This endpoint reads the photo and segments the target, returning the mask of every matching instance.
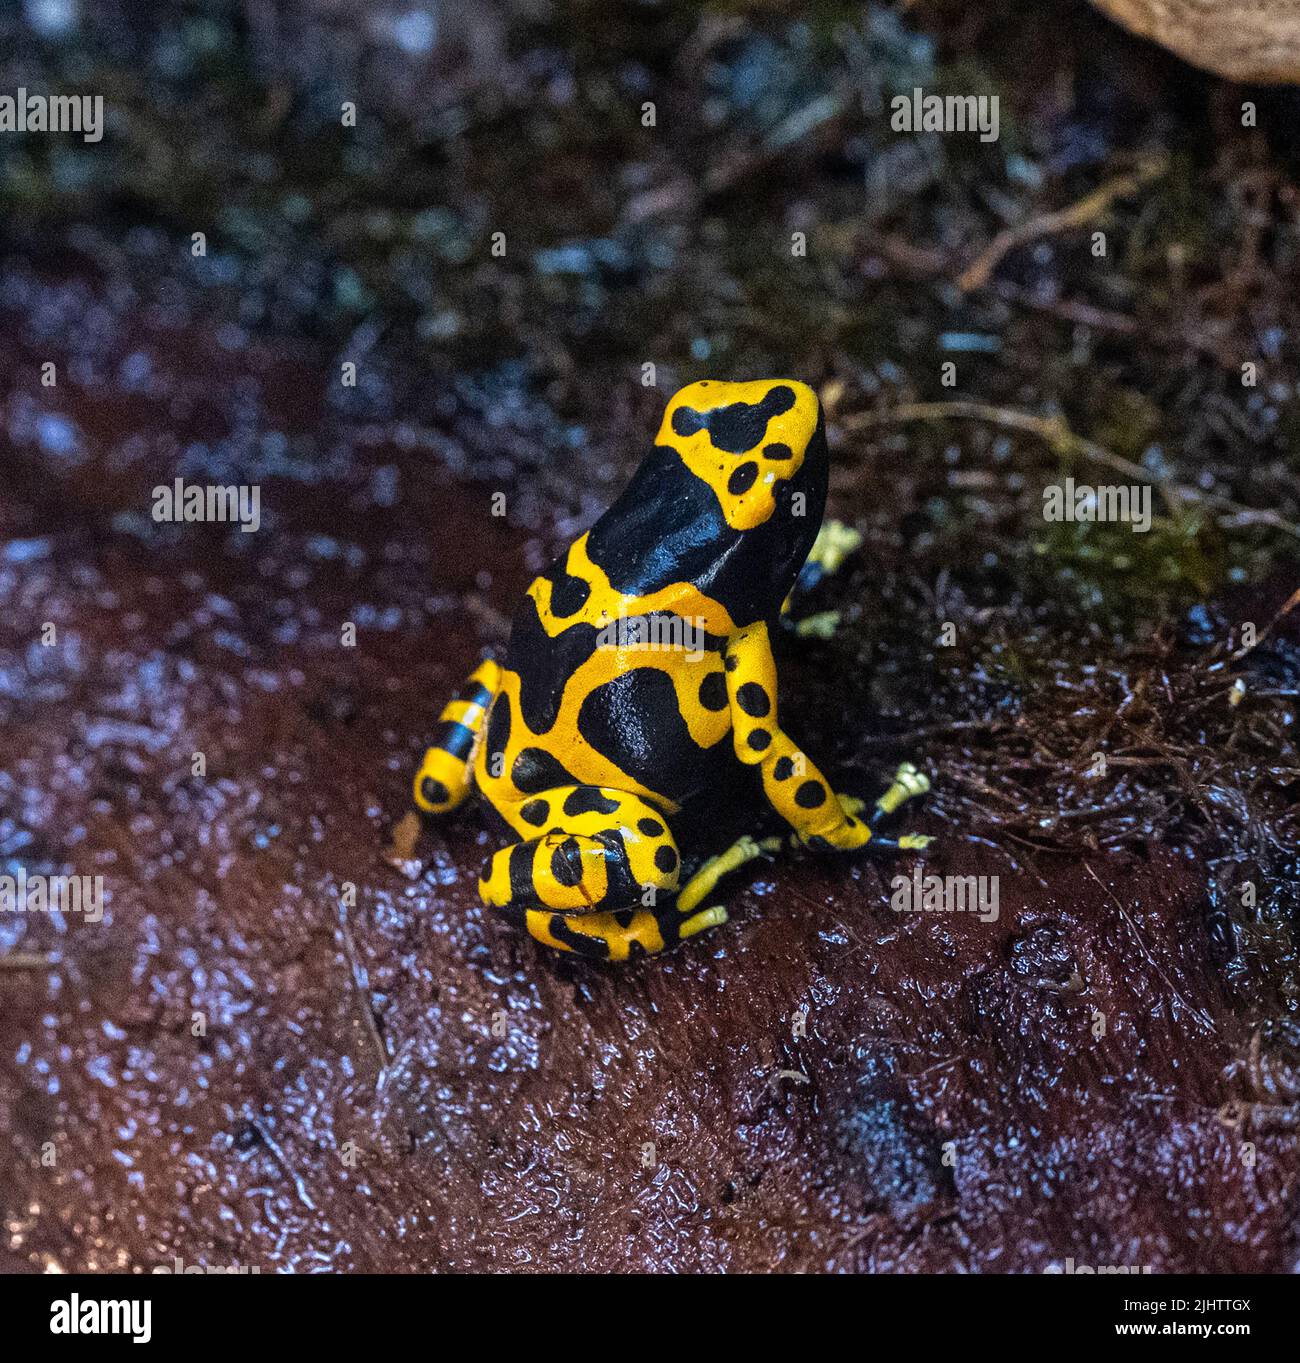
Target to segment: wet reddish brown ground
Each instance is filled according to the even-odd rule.
[[[1295,1135],[1262,1134],[1252,1169],[1215,1111],[1232,1095],[1221,1071],[1245,1040],[1210,967],[1204,864],[1156,846],[1142,856],[1097,852],[1039,879],[922,811],[910,823],[940,834],[929,870],[1001,875],[999,921],[892,912],[887,859],[791,859],[733,884],[731,924],[662,958],[615,970],[558,959],[484,916],[473,884],[487,836],[474,809],[422,835],[420,872],[408,880],[382,858],[430,717],[508,613],[540,546],[484,513],[485,491],[400,451],[397,493],[374,495],[393,456],[329,409],[323,367],[250,346],[237,359],[285,430],[351,446],[337,479],[266,480],[258,535],[201,525],[150,537],[137,524],[153,481],[148,438],[219,430],[228,359],[203,330],[146,331],[130,340],[153,357],[153,392],[107,402],[70,383],[62,403],[87,452],[71,464],[30,450],[10,465],[1,583],[3,851],[35,868],[103,875],[109,898],[104,922],[0,922],[8,952],[48,952],[50,962],[0,972],[0,1129],[8,1149],[3,1266],[146,1270],[161,1262],[368,1269],[796,1269],[1041,1271],[1056,1263],[1151,1264],[1156,1270],[1293,1269],[1297,1250]],[[844,711],[854,690],[807,645],[782,678],[802,738],[867,789],[903,754],[870,741],[870,715]],[[14,356],[19,394],[41,351],[28,342]],[[935,721],[919,694],[906,723]],[[357,622],[357,647],[340,645],[343,622]],[[44,621],[58,627],[53,647],[37,643]]]

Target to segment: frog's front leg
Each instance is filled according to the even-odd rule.
[[[726,683],[730,700],[735,748],[741,762],[759,766],[766,798],[808,846],[852,850],[866,845],[872,838],[870,826],[845,807],[822,774],[779,726],[777,712],[776,668],[766,624],[761,621],[738,632],[728,641],[725,651]]]
[[[495,852],[484,866],[478,887],[483,902],[542,943],[559,950],[615,961],[653,953],[727,919],[724,911],[716,908],[685,916],[675,904],[681,864],[678,849],[661,811],[633,793],[605,787],[572,786],[550,789],[522,803],[498,808],[516,831],[533,835]]]
[[[838,572],[845,559],[860,547],[863,541],[863,533],[840,521],[828,517],[823,523],[793,588],[781,607],[780,624],[796,636],[827,639],[833,636],[842,621],[839,610],[828,610],[797,618],[793,614],[793,606],[800,597],[805,596],[822,580]]]

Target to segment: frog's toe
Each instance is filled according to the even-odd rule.
[[[814,638],[826,641],[834,637],[842,621],[842,613],[837,610],[827,610],[795,619],[782,617],[789,622],[787,626],[798,638]]]
[[[677,909],[684,914],[690,913],[713,891],[720,879],[762,855],[769,855],[781,849],[781,839],[774,837],[758,839],[744,834],[730,847],[720,854],[710,858],[699,867],[680,891],[677,901]]]
[[[685,939],[713,927],[727,923],[729,915],[723,906],[718,905],[697,912],[681,921],[678,927],[678,939]]]
[[[470,791],[464,760],[440,748],[432,747],[427,750],[421,766],[415,778],[413,793],[416,806],[426,814],[448,814],[462,803]]]
[[[871,845],[874,848],[893,851],[922,851],[938,840],[933,835],[905,834],[896,839],[878,836],[873,837]]]
[[[890,787],[877,799],[872,819],[874,823],[897,811],[907,800],[925,795],[930,789],[930,779],[909,761],[899,764]]]

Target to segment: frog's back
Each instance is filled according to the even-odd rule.
[[[680,403],[707,383],[677,395],[655,445],[621,496],[530,588],[514,619],[503,681],[476,772],[488,800],[513,802],[554,786],[589,784],[634,790],[664,805],[681,805],[715,785],[729,765],[731,720],[722,651],[735,632],[763,619],[774,623],[819,526],[825,499],[825,442],[819,423],[811,443],[819,458],[795,464],[777,420],[815,420],[816,402],[809,390],[777,382],[723,387],[747,399],[701,413]]]
[[[670,583],[646,596],[616,593],[587,557],[585,535],[543,576],[533,582],[514,619],[499,706],[509,716],[510,750],[503,774],[520,797],[556,785],[581,784],[633,789],[666,806],[680,806],[709,787],[728,763],[730,719],[722,656],[730,622],[724,611],[689,584]],[[494,707],[486,749],[493,750],[492,725],[501,739],[507,722]],[[508,786],[495,792],[513,798]]]

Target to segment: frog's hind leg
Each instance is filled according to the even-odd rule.
[[[551,788],[514,805],[497,806],[499,812],[524,840],[496,851],[484,866],[479,889],[484,902],[493,908],[542,908],[566,914],[587,914],[637,905],[651,886],[656,893],[677,890],[681,857],[662,812],[634,793],[606,787],[576,785]]]
[[[792,608],[799,598],[806,595],[825,578],[838,572],[845,559],[863,543],[862,533],[838,520],[827,519],[823,523],[792,590],[782,605],[781,624],[800,637],[830,638],[840,624],[840,613],[834,610],[819,612],[797,619],[792,613]]]
[[[680,854],[662,813],[638,795],[606,787],[572,786],[551,789],[501,812],[518,832],[534,834],[495,852],[483,868],[478,891],[484,902],[547,946],[613,961],[656,952],[681,938],[725,920],[725,915],[682,917],[674,902],[680,876]]]
[[[427,813],[440,814],[450,812],[463,802],[470,791],[474,753],[481,739],[486,715],[500,684],[501,668],[495,661],[485,660],[470,676],[455,696],[444,708],[439,718],[439,727],[414,779],[414,797],[417,807]]]

